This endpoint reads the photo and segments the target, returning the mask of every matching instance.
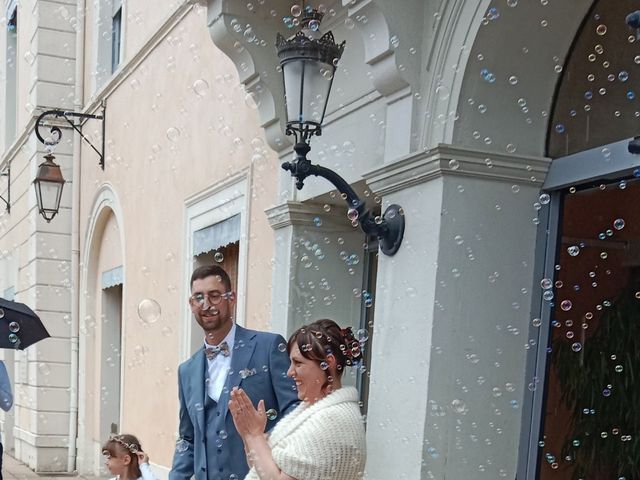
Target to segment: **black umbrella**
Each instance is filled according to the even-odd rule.
[[[29,307],[24,304],[0,298],[0,348],[23,349],[41,340],[50,336],[40,319]]]

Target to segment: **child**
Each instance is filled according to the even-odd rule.
[[[148,462],[149,458],[147,454],[143,452],[139,441],[135,436],[126,434],[111,436],[102,449],[102,453],[106,459],[106,466],[110,473],[116,476],[114,480],[156,480],[152,472]]]

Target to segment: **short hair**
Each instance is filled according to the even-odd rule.
[[[195,280],[203,279],[212,276],[217,276],[223,284],[228,292],[232,290],[230,277],[226,271],[221,267],[217,265],[206,265],[197,268],[194,270],[191,277],[190,285],[191,289]]]
[[[305,358],[321,364],[326,361],[328,355],[332,354],[336,360],[337,374],[341,376],[346,365],[353,365],[354,358],[360,357],[360,352],[354,352],[354,344],[358,343],[353,336],[350,328],[343,329],[334,321],[330,319],[321,319],[299,328],[290,336],[287,346],[289,355],[294,345],[298,346],[301,355]],[[326,375],[330,374],[325,370]]]

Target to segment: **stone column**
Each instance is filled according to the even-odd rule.
[[[533,283],[534,248],[536,239],[535,202],[548,165],[548,160],[458,149],[440,144],[436,149],[408,156],[365,175],[373,191],[384,198],[384,204],[395,203],[404,208],[406,223],[404,242],[395,257],[380,256],[367,431],[368,449],[367,479],[514,478],[521,419],[520,408],[525,389],[525,348]]]
[[[343,325],[357,326],[359,322],[361,301],[359,291],[362,286],[363,265],[362,256],[364,236],[359,228],[352,227],[346,216],[341,214],[347,208],[340,205],[288,201],[266,211],[270,224],[275,232],[275,243],[273,279],[273,297],[271,329],[286,336],[299,326],[320,318],[331,318]]]

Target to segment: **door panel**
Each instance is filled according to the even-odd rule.
[[[640,208],[640,180],[632,178],[623,181],[603,182],[584,189],[571,188],[556,195],[560,205],[560,217],[556,241],[555,266],[540,282],[544,306],[549,312],[548,320],[549,338],[546,350],[546,375],[536,464],[537,478],[544,480],[588,478],[640,478],[640,383],[635,377],[640,366]]]

